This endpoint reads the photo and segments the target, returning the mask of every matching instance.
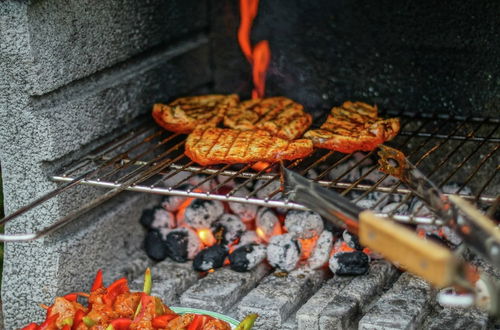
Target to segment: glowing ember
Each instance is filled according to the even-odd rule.
[[[211,246],[215,244],[216,244],[217,241],[216,240],[210,229],[198,229],[197,232],[198,236],[202,242],[205,246]]]
[[[268,41],[264,40],[257,43],[253,49],[250,42],[250,34],[253,21],[257,14],[259,1],[257,0],[240,0],[240,7],[241,21],[238,33],[238,41],[243,53],[252,66],[252,77],[254,85],[254,88],[252,92],[252,98],[263,98],[265,91],[265,84],[266,74],[270,61],[271,53]]]
[[[316,244],[318,238],[319,237],[315,236],[314,237],[307,239],[299,239],[301,250],[301,255],[300,259],[303,260],[307,260],[310,256]]]

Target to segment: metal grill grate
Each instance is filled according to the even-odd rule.
[[[31,239],[42,236],[124,190],[167,195],[176,195],[233,202],[248,203],[271,207],[306,209],[301,205],[283,200],[278,187],[279,173],[276,166],[270,165],[259,170],[253,170],[255,164],[201,167],[182,154],[186,135],[175,134],[162,130],[149,121],[143,125],[77,162],[69,169],[51,178],[56,181],[67,183],[58,189],[6,218],[2,222],[8,221],[17,215],[78,184],[82,184],[110,188],[108,192],[80,209],[61,219],[51,227],[24,239]],[[491,205],[495,201],[499,184],[498,172],[500,167],[497,152],[500,147],[500,119],[471,118],[442,115],[427,115],[408,113],[387,113],[386,116],[397,116],[401,118],[401,133],[388,144],[403,151],[411,161],[441,187],[451,182],[457,183],[459,188],[454,193],[474,201],[484,207]],[[379,170],[375,162],[368,162],[376,156],[376,152],[358,153],[356,157],[331,151],[318,149],[309,157],[285,163],[287,167],[304,175],[314,173],[314,180],[325,186],[338,190],[344,195],[355,194],[355,203],[374,191],[384,194],[373,207],[395,194],[404,195],[399,205],[389,213],[379,215],[390,216],[399,221],[410,223],[439,223],[437,219],[427,216],[417,216],[419,210],[409,213],[403,212],[403,205],[415,196],[395,179],[387,186],[387,175],[379,174],[375,183],[365,180]],[[263,181],[248,193],[242,194],[243,188],[258,180]],[[363,167],[360,176],[349,181],[349,174]],[[199,179],[189,190],[182,186],[195,177]],[[220,190],[230,182],[236,182],[230,189]],[[210,188],[200,192],[199,188],[211,182]],[[337,173],[333,178],[331,172]]]

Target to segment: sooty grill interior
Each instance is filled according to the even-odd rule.
[[[277,171],[253,171],[250,165],[199,167],[181,154],[185,137],[160,130],[149,117],[151,105],[181,96],[208,93],[237,93],[248,99],[251,89],[250,68],[237,44],[236,33],[239,22],[237,1],[155,1],[141,2],[122,0],[91,4],[74,1],[45,0],[36,2],[5,1],[0,4],[0,70],[2,86],[0,153],[7,215],[40,197],[39,204],[6,224],[6,234],[35,233],[63,221],[69,225],[30,243],[6,243],[2,290],[3,309],[6,329],[19,328],[35,315],[43,317],[36,304],[49,302],[57,295],[86,288],[95,269],[104,268],[107,282],[125,274],[132,280],[138,279],[146,266],[153,265],[157,293],[169,303],[209,309],[239,317],[254,310],[261,314],[259,327],[293,329],[403,327],[459,327],[486,328],[489,321],[484,313],[443,308],[435,304],[434,292],[426,283],[380,260],[372,261],[369,273],[359,276],[333,276],[326,268],[310,269],[300,267],[285,274],[263,262],[249,272],[237,272],[225,267],[205,276],[193,271],[191,261],[180,264],[168,259],[155,264],[145,256],[142,244],[145,233],[138,220],[143,210],[159,205],[162,195],[237,202],[264,207],[302,210],[302,205],[285,202],[277,190]],[[267,77],[267,95],[283,95],[302,103],[320,124],[330,107],[351,99],[378,105],[384,116],[400,116],[402,130],[391,145],[399,148],[440,186],[473,200],[483,209],[490,208],[498,194],[499,96],[498,71],[499,3],[491,1],[449,4],[426,1],[401,3],[394,1],[261,1],[251,40],[268,40],[273,54]],[[311,157],[285,165],[359,201],[378,192],[385,199],[402,196],[398,204],[384,211],[380,200],[369,206],[400,221],[428,225],[438,221],[410,202],[414,199],[404,186],[380,176],[371,161],[374,153],[347,155],[317,149]],[[246,194],[238,191],[248,184],[254,188]],[[230,190],[220,190],[230,182],[237,182]],[[188,178],[204,176],[194,184]],[[209,189],[196,190],[209,182]],[[45,194],[58,188],[53,196]]]

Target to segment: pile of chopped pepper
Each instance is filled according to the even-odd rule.
[[[32,322],[21,330],[115,330],[142,329],[147,330],[151,329],[180,330],[228,330],[232,328],[228,323],[210,316],[197,314],[177,314],[164,304],[160,298],[151,295],[152,279],[149,267],[145,272],[143,292],[130,292],[126,278],[120,278],[107,287],[103,286],[103,275],[101,270],[98,271],[89,294],[81,292],[69,294],[55,299],[54,304],[50,306],[41,305],[46,309],[46,317],[44,322],[40,324]],[[250,329],[257,315],[253,314],[246,318],[236,329]],[[86,307],[78,302],[78,297],[88,300]]]

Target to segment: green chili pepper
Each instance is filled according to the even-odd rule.
[[[251,329],[255,321],[258,316],[259,315],[254,313],[246,316],[244,320],[240,322],[238,326],[234,329],[237,330],[247,330]]]
[[[97,323],[96,321],[87,316],[84,316],[82,319],[84,323],[87,327],[91,327]]]

